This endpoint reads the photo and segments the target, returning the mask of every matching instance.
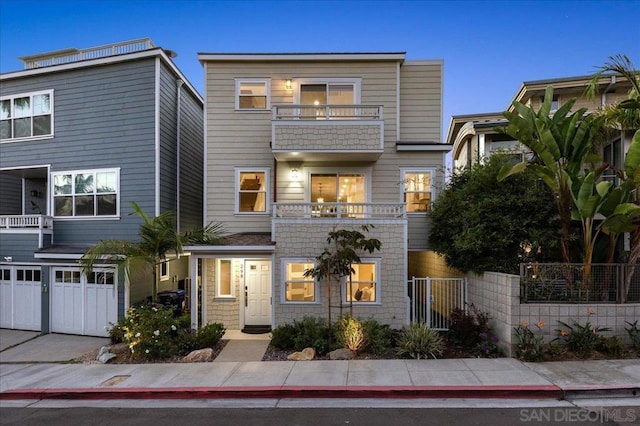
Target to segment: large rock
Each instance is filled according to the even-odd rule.
[[[105,352],[98,356],[98,361],[103,364],[105,364],[109,362],[113,359],[117,357],[117,355],[113,353],[107,352]]]
[[[209,348],[204,349],[196,350],[190,353],[183,358],[183,362],[187,363],[202,362],[208,362],[212,361],[213,357],[213,349]]]
[[[313,360],[315,357],[315,351],[312,347],[308,347],[299,352],[297,352],[290,354],[287,358],[288,360],[301,361]]]
[[[347,348],[341,348],[330,352],[328,357],[332,360],[349,360],[354,358],[356,354]]]

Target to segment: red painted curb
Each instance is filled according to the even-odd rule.
[[[0,393],[0,400],[51,399],[85,400],[146,399],[235,399],[258,398],[490,398],[513,399],[530,398],[559,400],[563,398],[563,390],[556,386],[550,385],[544,386],[383,386],[379,387],[357,386],[337,386],[315,387],[295,386],[251,387],[186,387],[164,388],[98,388],[22,389],[10,390]]]

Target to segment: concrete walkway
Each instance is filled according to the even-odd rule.
[[[525,363],[511,358],[483,359],[404,360],[296,361],[242,361],[238,359],[206,363],[142,364],[76,364],[47,362],[35,363],[26,359],[16,361],[17,348],[38,343],[48,351],[61,350],[61,345],[54,346],[50,339],[66,340],[68,336],[46,334],[0,353],[0,400],[81,399],[143,399],[300,398],[497,398],[560,399],[581,394],[629,397],[640,397],[640,359],[535,363]],[[258,339],[254,337],[246,340],[247,345],[255,345],[254,356],[261,356],[258,347],[266,347],[267,338]],[[224,357],[240,357],[236,349],[249,346],[229,347]],[[80,336],[71,336],[68,342],[74,341]],[[33,355],[32,350],[25,350],[23,354]]]

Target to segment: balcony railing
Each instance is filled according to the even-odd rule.
[[[25,69],[30,69],[49,66],[69,63],[84,60],[102,58],[117,55],[131,53],[149,49],[154,47],[153,42],[148,37],[139,39],[85,49],[80,50],[76,49],[69,49],[48,53],[29,56],[20,58],[23,61]]]
[[[53,218],[49,216],[39,215],[2,215],[0,218],[0,229],[53,229]]]
[[[273,108],[273,120],[370,120],[383,120],[383,107],[380,105],[275,105]]]
[[[363,219],[363,218],[370,219],[375,218],[390,219],[406,218],[405,204],[401,203],[276,203],[273,207],[273,218],[314,218]]]

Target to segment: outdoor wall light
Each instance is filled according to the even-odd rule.
[[[292,168],[290,172],[290,176],[291,180],[296,181],[299,179],[299,170],[296,168]]]
[[[285,82],[285,87],[287,90],[291,90],[292,88],[292,81],[291,79],[287,79]]]

